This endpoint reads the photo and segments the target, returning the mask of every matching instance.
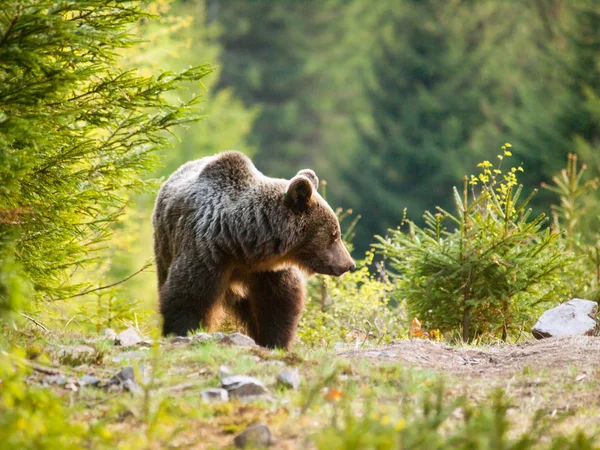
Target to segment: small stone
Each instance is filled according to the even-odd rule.
[[[183,336],[174,336],[170,341],[170,343],[175,344],[187,343],[191,343],[192,342],[192,338],[191,337]]]
[[[573,335],[583,335],[594,336],[597,331],[597,327],[596,318],[598,310],[598,304],[592,301],[579,299],[575,298],[554,308],[545,311],[532,329],[533,336],[537,339],[560,336]]]
[[[139,386],[135,380],[135,376],[133,368],[131,366],[127,366],[110,379],[108,383],[104,387],[111,390],[115,389],[117,390],[121,388],[134,394],[135,395],[140,395],[143,393],[143,389]]]
[[[222,387],[227,390],[232,397],[251,397],[260,396],[268,393],[268,391],[264,384],[257,379],[252,377],[241,375],[232,375],[234,376],[229,376],[222,379]]]
[[[138,346],[148,348],[153,346],[154,345],[154,341],[150,339],[143,339],[138,345]]]
[[[112,362],[117,363],[121,362],[122,361],[127,361],[144,358],[147,354],[147,350],[145,349],[140,349],[142,350],[137,350],[133,351],[125,352],[115,356],[112,358]]]
[[[272,444],[272,437],[269,429],[264,423],[259,423],[250,426],[237,436],[234,439],[234,443],[237,448],[256,447],[265,447]]]
[[[109,328],[105,329],[104,329],[102,333],[102,338],[107,340],[111,340],[113,341],[117,338],[117,334],[113,329]]]
[[[67,383],[67,379],[64,376],[60,375],[53,375],[49,376],[44,377],[44,384],[48,385],[53,384],[57,384],[55,385],[61,386],[65,385]]]
[[[240,346],[251,347],[255,347],[256,345],[255,341],[251,338],[241,333],[236,332],[229,335],[225,336],[218,341],[218,344],[225,345]]]
[[[300,375],[298,369],[294,368],[288,368],[280,372],[277,378],[277,384],[281,386],[295,390],[299,388],[301,380]]]
[[[217,340],[219,340],[226,336],[224,333],[220,332],[216,332],[212,334],[212,339]]]
[[[232,373],[230,370],[230,369],[223,365],[222,364],[219,368],[218,373],[219,377],[222,378],[227,377],[232,375]]]
[[[117,335],[115,341],[116,345],[119,345],[125,347],[134,346],[142,342],[143,340],[138,334],[133,327],[131,327]]]
[[[79,385],[83,387],[84,386],[96,386],[100,384],[100,379],[93,375],[84,374],[83,376],[79,378]]]
[[[208,342],[213,340],[213,336],[207,333],[199,332],[192,336],[192,341],[194,342],[203,343]]]
[[[216,402],[225,402],[229,400],[229,395],[227,390],[220,388],[213,388],[209,389],[206,389],[200,392],[203,401],[207,403]]]
[[[126,380],[130,380],[135,381],[135,376],[134,372],[133,367],[127,366],[119,372],[108,381],[107,386],[116,385],[123,385]]]
[[[127,391],[131,392],[135,395],[139,395],[143,394],[143,390],[134,380],[128,379],[122,383],[123,388]]]
[[[78,384],[77,380],[69,380],[64,386],[65,389],[70,390],[74,392],[77,392],[79,389],[79,382]]]

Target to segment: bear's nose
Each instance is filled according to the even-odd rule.
[[[354,262],[348,267],[348,271],[353,272],[357,269],[356,264]]]

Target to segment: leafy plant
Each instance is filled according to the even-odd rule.
[[[6,448],[48,448],[77,449],[85,447],[111,446],[110,440],[111,435],[101,422],[87,424],[73,421],[71,415],[70,408],[66,407],[62,400],[47,389],[29,386],[25,379],[30,370],[24,365],[24,356],[18,351],[8,352],[0,351],[0,436],[2,436],[2,444]]]
[[[438,383],[431,388],[425,389],[417,399],[404,398],[401,411],[394,413],[381,413],[373,403],[367,403],[364,413],[356,416],[348,404],[342,406],[342,421],[337,418],[339,413],[335,411],[336,420],[329,426],[318,432],[314,438],[317,448],[322,449],[377,449],[432,450],[455,449],[486,450],[491,448],[501,450],[556,449],[595,449],[595,438],[578,430],[570,437],[560,435],[549,437],[552,421],[544,418],[543,411],[538,411],[527,429],[517,435],[511,432],[512,425],[508,418],[509,401],[501,390],[495,391],[491,396],[488,403],[479,408],[474,408],[465,397],[449,400],[444,395],[444,386]],[[463,416],[463,421],[454,421],[456,416]]]
[[[406,331],[405,322],[401,309],[390,304],[391,283],[370,271],[374,256],[373,252],[367,252],[365,258],[357,262],[357,270],[340,278],[324,277],[320,280],[316,279],[309,284],[307,304],[299,326],[298,335],[309,346],[329,346],[337,342],[346,342],[360,345],[370,340],[385,341],[398,337]],[[328,303],[323,304],[322,299],[325,291]]]
[[[370,251],[365,254],[365,258],[356,262],[358,269],[339,278],[317,275],[309,283],[306,310],[300,322],[298,335],[308,346],[329,346],[338,342],[346,342],[360,345],[370,340],[387,341],[402,334],[405,330],[404,321],[401,309],[389,303],[392,286],[385,273],[372,273],[374,253]],[[349,225],[344,227],[343,239],[348,249],[352,251],[352,241],[356,224],[360,220],[360,216],[352,216],[352,211],[339,209],[335,212],[343,226],[345,219],[351,219]],[[326,197],[326,183],[323,181],[323,196]]]
[[[430,328],[437,328],[443,333],[454,333],[461,329],[463,341],[470,341],[477,337],[498,338],[506,340],[529,325],[543,303],[559,299],[564,288],[560,275],[570,264],[572,258],[561,243],[559,234],[544,227],[546,217],[542,214],[532,219],[527,205],[536,192],[532,192],[521,201],[522,187],[517,185],[517,173],[523,170],[520,166],[503,172],[501,167],[503,158],[511,156],[510,143],[503,147],[499,165],[494,169],[489,161],[480,162],[481,173],[465,177],[462,195],[454,187],[454,199],[457,210],[457,216],[440,208],[436,214],[424,213],[425,227],[421,228],[407,219],[386,238],[378,237],[379,242],[376,246],[389,260],[393,270],[396,296],[406,301],[409,315],[418,317]],[[448,221],[453,228],[447,228]]]
[[[567,166],[552,178],[554,184],[550,185],[543,183],[542,187],[558,195],[559,199],[559,205],[552,205],[553,223],[555,232],[560,233],[564,236],[567,248],[575,254],[578,264],[574,265],[568,280],[575,295],[592,300],[600,300],[600,233],[590,230],[597,230],[599,223],[600,216],[592,214],[591,219],[586,216],[586,202],[589,202],[590,197],[598,188],[598,178],[585,180],[586,164],[582,164],[579,168],[577,155],[570,153],[568,157]]]
[[[172,127],[201,119],[196,109],[199,96],[180,102],[167,102],[164,94],[201,79],[213,70],[207,65],[191,67],[178,73],[164,72],[154,76],[143,76],[131,70],[121,70],[117,63],[119,52],[137,42],[129,32],[132,25],[147,17],[140,1],[92,0],[81,2],[52,2],[35,0],[6,2],[0,20],[0,232],[0,246],[4,255],[15,260],[24,279],[31,281],[37,298],[54,299],[71,295],[87,284],[85,280],[78,285],[66,282],[70,275],[90,263],[111,233],[111,225],[119,219],[132,194],[152,185],[141,177],[154,164],[154,151],[168,145],[167,135]]]

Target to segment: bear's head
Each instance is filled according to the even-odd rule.
[[[300,266],[311,273],[339,276],[348,271],[356,268],[355,264],[341,238],[341,232],[339,222],[335,213],[317,191],[319,185],[319,181],[315,173],[311,170],[306,169],[299,172],[289,183],[285,196],[285,202],[290,211],[297,219],[299,237],[292,256]]]

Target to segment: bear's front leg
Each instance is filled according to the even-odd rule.
[[[295,334],[299,318],[304,304],[305,292],[304,282],[299,270],[294,268],[272,272],[261,272],[252,274],[250,285],[250,300],[256,321],[257,335],[256,343],[264,347],[289,349]]]
[[[197,329],[201,326],[206,329],[210,329],[216,318],[219,303],[224,291],[223,275],[218,271],[210,270],[192,258],[181,255],[171,265],[167,279],[160,289],[160,311],[163,317],[163,335],[174,334],[180,336],[186,336],[188,332]]]

